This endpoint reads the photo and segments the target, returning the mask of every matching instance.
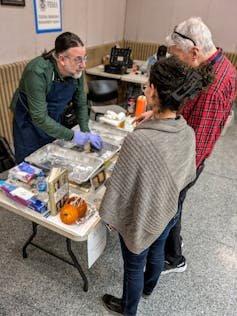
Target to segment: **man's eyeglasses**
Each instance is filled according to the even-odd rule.
[[[75,63],[80,65],[81,64],[86,63],[88,58],[88,55],[83,56],[85,57],[78,56],[74,58],[70,56],[65,55],[64,57],[74,61]]]
[[[195,46],[197,46],[194,40],[187,36],[180,33],[176,31],[177,25],[174,29],[173,34],[176,34],[184,39],[190,40],[194,45]]]

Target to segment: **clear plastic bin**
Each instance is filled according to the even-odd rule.
[[[53,167],[58,167],[67,169],[69,173],[69,180],[74,182],[81,183],[87,181],[104,162],[104,160],[100,158],[88,155],[82,152],[78,152],[67,148],[63,148],[53,143],[51,143],[44,146],[30,155],[25,159],[26,161],[42,168],[45,170],[49,170]]]

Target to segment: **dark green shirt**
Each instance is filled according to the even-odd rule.
[[[63,126],[48,115],[46,97],[50,90],[53,80],[68,80],[68,78],[62,78],[57,68],[57,64],[53,58],[45,60],[41,55],[30,61],[26,66],[22,75],[18,88],[15,93],[10,106],[11,110],[14,111],[20,92],[24,93],[27,97],[27,104],[25,106],[28,110],[34,124],[43,130],[49,135],[57,139],[71,140],[73,137],[73,131]],[[80,129],[85,132],[89,131],[88,122],[88,110],[85,93],[84,92],[84,74],[80,79],[73,79],[75,90],[72,100]]]

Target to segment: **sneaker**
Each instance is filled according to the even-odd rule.
[[[183,261],[177,265],[172,265],[169,261],[165,261],[164,264],[163,271],[160,273],[163,275],[170,273],[177,272],[184,272],[187,268],[187,264],[185,259],[183,256]]]
[[[103,306],[104,304],[105,309],[115,315],[122,314],[123,316],[122,304],[122,300],[121,298],[117,298],[111,295],[107,294],[105,294],[102,298]]]

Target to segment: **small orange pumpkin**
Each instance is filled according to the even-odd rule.
[[[71,197],[66,201],[64,205],[61,209],[60,213],[60,217],[63,223],[71,225],[69,224],[71,224],[75,223],[77,219],[84,216],[87,210],[87,205],[85,201],[85,200],[82,199],[77,197]],[[75,203],[75,205],[71,205],[74,203]]]
[[[63,223],[67,224],[71,224],[75,223],[75,222],[78,218],[78,211],[76,207],[72,205],[68,204],[63,206],[60,212],[60,217]]]

